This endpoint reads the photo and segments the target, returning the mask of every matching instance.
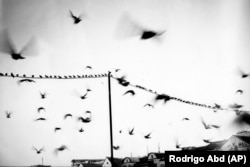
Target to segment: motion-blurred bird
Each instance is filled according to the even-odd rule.
[[[67,119],[67,117],[72,117],[72,114],[69,113],[64,115],[64,119]]]
[[[85,94],[79,97],[83,100],[87,98],[87,94],[89,93],[85,93]]]
[[[143,106],[144,107],[149,107],[154,108],[154,106],[152,104],[148,103]]]
[[[165,94],[160,94],[156,96],[155,101],[161,100],[165,101],[163,102],[165,103],[171,99],[171,97]]]
[[[240,105],[236,103],[232,104],[231,105],[230,103],[229,108],[234,109],[239,109],[243,107],[243,105]]]
[[[41,111],[46,111],[44,107],[39,107],[37,110],[39,114]]]
[[[135,92],[133,90],[130,90],[126,91],[123,95],[129,94],[130,93],[133,97],[135,94]]]
[[[81,128],[79,130],[80,133],[84,132],[84,130],[85,129]]]
[[[243,94],[243,90],[239,89],[235,92],[238,93]]]
[[[70,9],[70,14],[74,22],[74,24],[77,24],[81,22],[82,21],[81,17],[83,16],[79,15],[78,17],[74,15],[72,11]]]
[[[240,69],[239,68],[239,73],[241,77],[241,78],[245,78],[249,77],[249,73],[246,73]]]
[[[115,150],[119,150],[120,148],[120,146],[113,146],[114,151]]]
[[[92,67],[90,66],[86,66],[86,69],[92,69]]]
[[[58,152],[59,152],[63,151],[69,148],[65,145],[63,145],[59,147],[54,150],[54,152],[57,156]]]
[[[119,84],[126,87],[127,86],[129,85],[129,82],[125,80],[125,76],[120,77],[122,78],[116,78]]]
[[[6,118],[11,118],[12,112],[7,111],[5,112],[6,114]]]
[[[19,85],[24,82],[26,82],[33,83],[31,82],[35,83],[35,81],[31,79],[20,79],[22,80],[18,80],[18,85]]]
[[[165,31],[161,31],[159,32],[151,30],[143,30],[140,38],[143,40],[147,40],[148,39],[157,37],[163,34],[164,32],[165,34]]]
[[[212,125],[205,123],[204,119],[201,117],[202,125],[203,125],[205,129],[218,128],[220,128],[220,126],[212,124]]]
[[[39,154],[43,151],[45,151],[44,148],[45,147],[43,147],[39,149],[38,149],[33,146],[32,149],[36,151],[37,154]]]
[[[113,69],[116,71],[114,72],[118,72],[122,69]]]
[[[144,136],[145,139],[150,139],[151,137],[151,131],[149,134],[145,135]]]
[[[56,131],[61,130],[61,128],[59,127],[55,127],[54,130],[54,132],[58,132]]]
[[[41,118],[38,118],[34,121],[45,121],[46,119],[47,118],[39,117]]]
[[[181,120],[186,121],[191,120],[189,118],[185,117]]]
[[[84,123],[88,123],[91,122],[91,118],[89,117],[85,118],[81,117],[78,117],[78,121],[80,121]]]
[[[134,135],[134,129],[133,127],[130,131],[129,129],[129,135]]]
[[[14,43],[11,39],[9,33],[7,29],[6,29],[2,31],[0,35],[0,51],[4,53],[9,54],[12,58],[14,60],[20,60],[25,59],[24,55],[26,56],[30,56],[37,55],[38,53],[38,47],[36,39],[34,37],[29,40],[26,45],[24,45],[18,52],[18,50]]]
[[[40,92],[40,95],[42,99],[45,99],[47,97],[47,93],[45,91],[44,93]]]

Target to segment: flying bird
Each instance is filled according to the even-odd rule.
[[[185,117],[181,120],[186,121],[191,120],[189,118]]]
[[[220,128],[220,126],[212,124],[212,125],[205,123],[204,119],[201,117],[202,125],[203,125],[205,129],[219,128]]]
[[[243,94],[243,90],[239,89],[235,92],[238,93]]]
[[[114,151],[115,150],[119,150],[120,148],[120,146],[113,146]]]
[[[230,103],[229,108],[234,109],[239,109],[243,107],[243,105],[240,105],[236,103],[232,104],[231,105]]]
[[[47,97],[47,93],[46,92],[42,93],[40,91],[40,95],[42,99],[45,99]]]
[[[159,100],[163,100],[164,102],[165,103],[171,99],[171,97],[165,94],[160,94],[155,97],[155,101]]]
[[[58,152],[63,151],[69,148],[65,145],[63,145],[59,147],[54,150],[54,152],[57,156]]]
[[[83,122],[83,123],[87,123],[91,122],[91,118],[89,117],[86,118],[80,117],[79,116],[77,120]]]
[[[150,107],[154,108],[154,106],[152,104],[148,103],[143,106],[144,107]]]
[[[129,129],[129,135],[134,135],[134,129],[133,127],[130,131]]]
[[[81,22],[82,20],[81,16],[82,17],[81,15],[77,16],[76,17],[70,9],[70,15],[72,18],[74,22],[74,24],[77,24]]]
[[[116,71],[114,72],[118,72],[122,69],[113,69]]]
[[[39,114],[41,111],[46,111],[44,107],[39,107],[37,110]]]
[[[126,87],[127,86],[130,84],[129,82],[125,80],[125,76],[120,77],[122,78],[116,78],[119,84]]]
[[[80,133],[84,132],[84,130],[85,129],[81,128],[79,130]]]
[[[61,130],[61,128],[59,127],[55,127],[54,129],[54,133],[55,132],[59,130]]]
[[[32,149],[36,151],[37,154],[39,154],[43,151],[45,151],[44,148],[45,147],[43,147],[39,149],[38,149],[33,146]]]
[[[241,77],[241,78],[245,78],[249,77],[249,73],[247,73],[243,72],[240,68],[239,70],[239,73]]]
[[[64,115],[64,119],[67,119],[67,117],[72,117],[72,114],[69,113]]]
[[[45,121],[46,119],[47,118],[39,117],[41,118],[38,118],[34,121]]]
[[[119,133],[122,133],[122,130],[119,130]]]
[[[27,58],[23,56],[26,56],[37,55],[38,53],[37,41],[36,40],[34,37],[29,40],[22,48],[18,50],[14,43],[11,39],[7,29],[6,29],[2,31],[0,35],[0,51],[9,55],[10,55],[13,60],[21,60]]]
[[[83,100],[87,98],[87,94],[89,93],[85,93],[85,94],[79,97]]]
[[[92,69],[92,67],[90,66],[86,66],[86,69]]]
[[[122,95],[125,95],[129,93],[133,96],[135,95],[135,92],[133,90],[129,90],[127,91]]]
[[[31,79],[20,79],[22,80],[18,80],[18,84],[20,85],[21,83],[26,82],[33,83],[31,82],[35,83],[35,81]]]
[[[6,118],[11,118],[12,112],[7,111],[5,112],[6,114]]]
[[[142,40],[145,40],[153,38],[160,36],[164,33],[166,32],[164,31],[159,31],[159,32],[151,30],[143,30],[140,37]]]
[[[150,134],[151,136],[151,131],[149,134],[145,135],[144,136],[145,139],[150,139],[151,138]]]

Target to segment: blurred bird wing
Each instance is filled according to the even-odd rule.
[[[26,56],[37,56],[39,54],[38,39],[34,37],[33,36],[23,48],[21,51],[21,53],[25,55]]]
[[[5,29],[1,31],[0,36],[0,52],[9,54],[14,53],[18,52],[17,51],[17,50],[14,44],[9,35],[9,33],[7,29]]]

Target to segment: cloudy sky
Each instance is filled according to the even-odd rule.
[[[119,77],[126,75],[126,79],[132,83],[172,96],[212,106],[216,103],[226,108],[231,104],[237,103],[243,105],[243,110],[250,110],[250,97],[249,78],[241,78],[239,70],[250,73],[250,2],[246,0],[156,0],[78,0],[73,1],[65,0],[0,0],[0,7],[0,72],[31,75],[68,75],[101,74],[111,71],[113,75]],[[110,155],[108,94],[108,77],[91,79],[53,80],[38,80],[34,83],[28,83],[16,84],[20,78],[14,78],[0,77],[0,165],[26,165],[39,164],[43,158],[45,164],[56,165],[70,165],[71,159],[98,158],[104,158]],[[175,150],[176,140],[182,147],[189,146],[199,146],[206,145],[202,139],[208,139],[213,141],[226,139],[237,132],[249,128],[245,126],[236,126],[232,123],[236,116],[232,111],[215,111],[208,109],[174,101],[165,103],[153,101],[156,95],[130,86],[126,87],[119,85],[117,81],[112,79],[111,83],[113,120],[114,145],[119,145],[120,149],[114,151],[114,157],[139,156],[145,156],[147,151],[152,152],[170,150]],[[25,60],[14,60],[6,51],[6,38],[19,52],[32,40],[32,54],[24,54]],[[161,36],[147,40],[142,40],[137,32],[138,28],[164,32]],[[88,123],[77,122],[77,116],[84,116],[86,110],[91,111],[92,121]],[[219,125],[220,129],[213,129],[205,130],[201,122],[201,117],[209,124]],[[82,15],[82,21],[78,24],[73,24],[69,9],[77,16]],[[68,149],[55,155],[54,150],[62,145],[66,145]],[[80,95],[84,95],[88,88],[92,90],[84,101],[80,99]],[[44,148],[44,152],[37,154],[31,147]],[[131,89],[137,93],[133,96],[122,94]],[[71,113],[74,117],[63,120],[65,113]],[[7,110],[12,112],[11,118],[7,119],[5,114]],[[47,92],[47,98],[41,99],[40,92]],[[152,139],[146,139],[142,136],[151,132]],[[128,130],[134,128],[134,136],[128,135]],[[142,107],[147,103],[153,104],[154,108]],[[47,121],[33,121],[40,117],[45,117]],[[44,107],[46,111],[37,112],[38,107]],[[61,127],[61,131],[54,132],[54,127]],[[239,89],[244,90],[243,94],[235,93]],[[188,117],[190,121],[182,121],[184,117]],[[84,133],[78,133],[80,128],[84,129]],[[84,68],[91,65],[92,70]],[[117,68],[122,69],[118,72],[114,72]]]

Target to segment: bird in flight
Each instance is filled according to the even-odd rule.
[[[67,119],[67,117],[72,117],[72,114],[69,113],[64,115],[64,119]]]
[[[43,147],[39,149],[38,149],[33,146],[32,149],[36,151],[37,154],[39,154],[43,151],[45,151],[44,148],[45,147]]]
[[[152,104],[148,103],[143,106],[144,107],[150,107],[154,108],[154,106]]]
[[[212,125],[205,123],[204,119],[201,117],[202,124],[206,130],[207,129],[218,128],[216,129],[220,128],[220,126],[212,124]]]
[[[45,121],[46,119],[47,118],[39,117],[41,118],[38,118],[34,121]]]
[[[230,103],[229,108],[234,109],[239,109],[243,107],[243,105],[240,105],[236,103],[232,104],[231,105]]]
[[[9,33],[7,29],[4,29],[0,35],[1,42],[0,43],[0,51],[9,55],[10,55],[13,60],[20,60],[25,59],[24,55],[26,56],[37,55],[38,53],[38,51],[37,42],[35,38],[31,38],[20,50],[18,50],[14,43],[11,39]]]
[[[81,19],[82,15],[77,16],[76,17],[70,9],[70,15],[72,18],[74,22],[74,24],[77,24],[81,22],[82,21],[82,17]]]
[[[85,129],[81,128],[79,130],[80,133],[84,132],[84,130]]]
[[[143,30],[140,37],[142,40],[145,40],[153,38],[160,36],[164,33],[165,33],[165,31],[161,31],[159,32],[151,30]]]
[[[61,146],[55,149],[54,152],[57,156],[58,152],[63,151],[69,148],[65,145],[61,145]]]
[[[248,73],[246,73],[240,69],[239,68],[239,73],[241,77],[241,78],[245,78],[249,77],[250,74]]]
[[[243,90],[239,89],[235,92],[238,93],[243,94]]]
[[[133,97],[135,94],[135,92],[133,90],[130,90],[126,91],[123,95],[129,94],[130,93]]]
[[[79,97],[83,100],[87,98],[87,94],[89,93],[85,93],[85,94]]]
[[[35,83],[35,81],[31,79],[20,79],[22,80],[18,80],[18,85],[19,85],[24,82],[26,82],[33,83],[31,82]]]
[[[119,150],[120,148],[120,146],[113,146],[114,151],[115,150]]]
[[[45,91],[44,93],[40,92],[40,95],[42,99],[45,99],[47,97],[47,93]]]
[[[165,101],[163,102],[165,103],[171,99],[171,97],[165,94],[160,94],[155,97],[155,101],[161,100]]]
[[[41,111],[46,111],[44,107],[39,107],[37,110],[39,114]]]
[[[61,130],[61,128],[59,127],[55,127],[54,130],[54,132],[58,132],[56,131]]]
[[[7,111],[5,112],[6,114],[6,118],[11,118],[12,112]]]
[[[86,66],[86,69],[92,69],[92,67],[90,66]]]
[[[181,120],[186,121],[191,120],[189,118],[185,117]]]
[[[134,129],[133,127],[130,131],[129,129],[129,135],[134,135]]]
[[[88,123],[91,122],[91,117],[84,118],[82,117],[78,117],[78,121],[80,121],[84,123]]]
[[[145,135],[144,136],[145,139],[150,139],[151,137],[151,132]]]

